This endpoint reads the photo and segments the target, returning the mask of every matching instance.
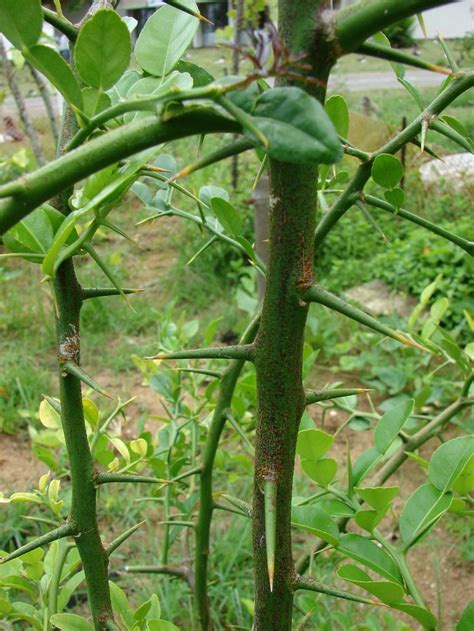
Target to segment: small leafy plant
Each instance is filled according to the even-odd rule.
[[[5,554],[1,560],[0,606],[8,621],[25,621],[34,628],[164,630],[176,628],[163,619],[156,594],[135,609],[115,582],[109,580],[109,558],[140,526],[136,523],[105,546],[98,517],[102,486],[113,484],[143,484],[156,489],[149,499],[163,504],[164,532],[159,565],[127,566],[128,571],[159,573],[183,579],[193,592],[200,628],[209,631],[219,615],[209,604],[211,524],[217,510],[231,511],[252,523],[255,600],[250,607],[255,631],[292,629],[294,594],[302,590],[404,613],[428,630],[438,625],[410,571],[409,553],[449,511],[469,515],[474,461],[474,437],[461,434],[442,442],[428,461],[418,451],[472,405],[472,346],[461,344],[441,326],[447,307],[444,297],[432,302],[433,286],[426,288],[405,332],[397,330],[321,286],[314,279],[314,256],[339,220],[348,212],[362,212],[375,230],[377,213],[388,213],[422,227],[472,257],[474,242],[404,208],[403,167],[395,154],[410,142],[429,152],[430,135],[439,133],[465,149],[471,146],[458,120],[440,114],[474,84],[474,73],[460,70],[446,46],[448,69],[392,48],[381,31],[402,19],[446,2],[439,0],[365,0],[333,14],[324,0],[302,0],[294,12],[294,2],[279,0],[280,37],[273,37],[274,61],[268,71],[256,59],[250,76],[215,79],[206,70],[182,59],[202,19],[194,0],[169,1],[150,17],[137,39],[134,51],[138,69],[128,70],[132,48],[128,24],[113,10],[116,3],[96,0],[83,23],[75,27],[58,12],[42,9],[40,0],[0,0],[0,30],[29,62],[53,83],[68,103],[57,158],[44,167],[0,187],[0,231],[7,254],[39,266],[51,289],[55,318],[60,398],[45,397],[39,412],[44,429],[33,435],[37,452],[55,474],[42,477],[35,491],[2,497],[2,503],[31,502],[41,507],[43,524],[50,527],[44,534]],[[113,422],[127,404],[120,401],[106,415],[82,391],[83,386],[106,398],[111,396],[81,366],[80,310],[84,302],[119,295],[127,302],[137,289],[123,287],[95,247],[100,232],[111,231],[132,240],[111,218],[119,202],[131,191],[149,212],[146,222],[177,216],[194,224],[207,237],[203,250],[218,241],[238,251],[266,281],[265,299],[236,345],[213,345],[217,322],[204,333],[204,347],[185,350],[197,333],[196,321],[177,326],[163,317],[160,342],[147,359],[135,358],[147,382],[161,397],[167,413],[157,437],[146,431],[130,441],[114,432]],[[358,407],[369,389],[329,383],[318,391],[305,388],[304,379],[319,354],[304,342],[310,303],[327,308],[418,354],[430,353],[455,366],[459,376],[449,405],[426,413],[423,398],[392,401],[381,414]],[[353,51],[386,59],[421,111],[406,127],[371,154],[348,142],[349,110],[338,94],[325,101],[327,80],[338,58]],[[187,174],[245,151],[256,151],[262,162],[261,173],[269,166],[272,198],[269,259],[266,265],[243,232],[243,221],[226,191],[212,183],[195,193],[180,182]],[[368,418],[373,444],[355,458],[348,450],[345,465],[330,456],[337,436],[314,424],[305,408],[344,409],[352,419]],[[181,137],[236,133],[239,138],[177,170],[168,145]],[[253,471],[253,503],[215,488],[215,469],[220,459]],[[409,457],[426,470],[426,480],[401,507],[395,505],[400,489],[389,480]],[[405,76],[406,64],[440,73],[446,77],[435,98],[428,104]],[[54,50],[39,43],[44,19],[69,37],[74,63],[70,65]],[[347,591],[311,577],[322,552],[344,559],[335,574],[349,585]],[[108,287],[83,287],[76,274],[76,260],[89,256],[108,279]],[[75,590],[85,581],[91,620],[65,610]],[[292,528],[314,536],[310,550],[295,564],[292,552]],[[232,456],[218,452],[226,424],[240,437],[242,453]],[[192,533],[192,559],[169,564],[173,543],[184,538],[188,548]],[[393,510],[399,519],[400,542],[393,543],[380,526]],[[303,496],[292,496],[296,456],[306,477]],[[334,168],[346,153],[359,161],[353,177]],[[62,498],[62,478],[71,478],[70,498]],[[52,457],[50,451],[65,444],[67,459]],[[459,623],[460,631],[470,626],[472,606]],[[191,211],[179,207],[183,198],[193,201]],[[364,192],[370,180],[378,194]],[[27,600],[10,596],[22,589]],[[419,317],[430,308],[420,331]],[[316,222],[317,203],[324,211]],[[277,76],[276,88],[267,80]]]

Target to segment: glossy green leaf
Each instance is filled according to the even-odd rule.
[[[404,170],[400,161],[394,156],[390,154],[381,154],[376,157],[372,166],[371,175],[375,182],[381,186],[391,189],[396,187],[402,176]]]
[[[474,628],[474,600],[471,600],[467,606],[464,610],[462,615],[456,626],[456,631],[472,631]]]
[[[199,192],[199,197],[207,206],[211,207],[211,199],[219,197],[229,202],[229,196],[228,192],[224,189],[213,185],[202,186]]]
[[[126,596],[124,592],[116,583],[109,581],[109,584],[112,607],[115,614],[119,615],[122,620],[129,629],[133,626],[133,612],[130,607]]]
[[[374,434],[374,438],[375,446],[381,454],[385,453],[395,439],[412,412],[414,405],[414,399],[408,399],[388,410],[378,422]]]
[[[52,48],[41,44],[36,44],[23,53],[27,61],[48,78],[69,104],[78,110],[83,110],[83,102],[81,90],[78,82],[70,67],[63,57],[58,52]]]
[[[346,138],[348,137],[349,125],[349,110],[345,98],[339,95],[333,95],[326,100],[325,107],[326,111],[332,121],[337,132],[341,137]]]
[[[413,604],[409,603],[393,603],[391,607],[405,613],[410,616],[417,620],[427,630],[431,631],[437,628],[437,621],[434,615],[428,610]]]
[[[341,536],[339,541],[338,550],[342,553],[390,580],[402,584],[401,575],[397,566],[390,556],[383,550],[370,540],[357,534],[349,533]]]
[[[83,81],[88,85],[101,90],[105,90],[113,86],[123,74],[129,65],[131,52],[131,43],[130,36],[127,26],[114,10],[103,9],[96,12],[89,18],[85,22],[81,28],[74,49],[74,57],[77,70]]]
[[[469,135],[467,131],[465,126],[459,120],[452,116],[447,115],[443,115],[441,118],[444,122],[448,124],[449,126],[467,139],[469,139]]]
[[[45,211],[40,207],[20,222],[13,227],[4,235],[3,240],[6,247],[13,252],[29,252],[39,254],[44,254],[52,242],[54,235],[53,228]]]
[[[442,491],[452,486],[452,485],[461,473],[474,453],[474,435],[462,436],[451,440],[441,445],[434,453],[431,458],[428,471],[429,479],[436,488]]]
[[[331,499],[321,499],[316,504],[318,508],[320,508],[330,515],[334,517],[350,517],[354,515],[354,510],[345,503],[339,500]]]
[[[319,537],[330,544],[336,546],[339,539],[339,531],[337,525],[333,519],[323,510],[314,505],[306,505],[302,506],[295,506],[292,510],[292,525],[303,529]]]
[[[111,100],[109,95],[96,88],[89,87],[82,90],[83,104],[83,110],[87,117],[91,117],[111,106]]]
[[[337,469],[337,463],[334,459],[328,458],[323,458],[316,461],[305,459],[301,461],[302,467],[304,471],[311,479],[322,487],[326,487],[335,477]]]
[[[0,31],[17,49],[22,50],[24,46],[29,47],[33,46],[39,39],[42,31],[43,17],[40,0],[0,0]]]
[[[225,231],[235,236],[239,235],[242,229],[242,219],[234,207],[227,201],[219,197],[215,197],[211,199],[211,206],[217,218],[223,227]]]
[[[337,574],[342,579],[352,583],[364,589],[379,599],[386,604],[390,605],[401,601],[405,596],[405,592],[403,588],[399,583],[375,581],[365,572],[355,565],[347,564],[342,566],[338,569]]]
[[[377,511],[385,509],[390,504],[400,491],[400,487],[396,486],[390,487],[379,487],[363,488],[357,487],[355,490],[359,496]]]
[[[403,206],[405,199],[405,195],[403,190],[399,187],[395,187],[395,188],[385,191],[384,196],[387,201],[398,209],[399,209]]]
[[[315,99],[297,87],[274,88],[264,93],[257,99],[255,107],[252,113],[252,122],[255,126],[268,140],[268,147],[264,146],[254,133],[246,129],[245,134],[261,149],[266,152],[269,156],[282,161],[293,163],[325,163],[329,164],[339,161],[342,157],[342,148],[333,125],[322,105]]]
[[[93,625],[83,618],[75,614],[63,613],[55,614],[50,618],[50,623],[57,628],[66,631],[94,631]]]
[[[444,493],[431,484],[425,484],[417,489],[409,498],[406,503],[400,517],[400,531],[401,537],[406,546],[413,545],[430,530],[449,508],[453,498],[452,492]]]
[[[373,532],[374,529],[380,522],[384,517],[388,511],[388,507],[384,509],[379,511],[371,509],[364,509],[357,511],[354,518],[358,526],[369,532]]]
[[[148,106],[148,111],[133,112],[129,113],[124,116],[124,121],[127,122],[148,116],[150,111],[156,111],[160,106],[160,101],[166,97],[170,93],[172,89],[178,88],[184,90],[189,89],[193,87],[193,81],[190,74],[173,71],[166,78],[160,79],[156,77],[146,77],[134,83],[127,95],[127,100],[130,101],[136,99],[153,97],[157,102]]]
[[[380,459],[381,455],[377,448],[371,447],[364,451],[358,458],[354,464],[353,469],[353,477],[354,485],[359,484],[368,474]]]
[[[187,73],[192,76],[193,82],[193,87],[203,87],[208,85],[215,80],[214,76],[205,69],[198,65],[190,61],[180,60],[174,68],[181,73]]]
[[[327,452],[334,442],[334,437],[322,430],[316,429],[305,429],[298,433],[296,452],[303,459],[317,460],[323,456]]]
[[[156,11],[146,23],[138,38],[135,48],[135,57],[140,66],[150,74],[159,77],[167,75],[175,66],[191,43],[199,25],[199,19],[169,6],[164,6]],[[183,0],[183,4],[196,11],[199,9],[193,0]]]

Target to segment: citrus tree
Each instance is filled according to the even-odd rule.
[[[64,435],[73,494],[68,515],[64,515],[57,480],[43,475],[36,493],[12,496],[1,501],[30,500],[45,504],[53,511],[55,528],[1,558],[2,577],[17,563],[44,565],[46,606],[39,623],[35,607],[3,601],[6,618],[26,621],[35,628],[90,629],[175,629],[161,618],[156,597],[132,611],[119,587],[109,580],[109,557],[136,530],[135,526],[104,547],[97,519],[97,492],[102,485],[140,483],[162,487],[168,508],[176,485],[192,477],[199,488],[197,508],[185,522],[196,533],[192,564],[168,565],[169,525],[161,553],[150,544],[150,553],[163,561],[151,570],[184,578],[193,591],[201,629],[208,631],[216,619],[208,597],[211,521],[220,507],[252,520],[255,587],[254,630],[291,630],[295,591],[306,590],[403,612],[429,630],[438,625],[413,578],[406,555],[450,509],[467,515],[474,460],[474,436],[461,435],[440,445],[427,463],[417,451],[472,404],[472,348],[464,348],[439,325],[447,306],[443,300],[434,303],[422,326],[419,321],[437,287],[427,287],[405,333],[395,330],[320,286],[315,280],[314,255],[338,221],[355,207],[394,214],[448,240],[472,257],[474,243],[404,208],[404,192],[398,185],[404,170],[395,154],[410,142],[429,152],[426,134],[439,133],[466,149],[470,146],[461,123],[442,112],[474,84],[474,74],[461,70],[446,47],[447,69],[391,47],[381,30],[403,19],[442,4],[447,0],[363,0],[336,13],[327,0],[279,0],[279,36],[273,38],[273,64],[268,70],[256,64],[250,75],[216,80],[205,69],[182,59],[201,19],[194,0],[167,1],[147,22],[136,40],[134,56],[138,69],[130,70],[132,24],[115,13],[115,1],[96,0],[81,25],[72,25],[61,13],[43,9],[39,0],[0,0],[0,30],[31,64],[52,82],[67,102],[56,160],[0,188],[0,232],[7,255],[39,265],[50,287],[56,322],[59,399],[45,397],[39,413],[45,426]],[[115,207],[132,190],[150,212],[150,220],[173,215],[194,223],[210,236],[208,246],[219,240],[242,253],[267,281],[263,303],[237,345],[179,350],[177,337],[170,335],[143,370],[161,371],[155,360],[177,360],[187,373],[216,380],[210,392],[197,380],[194,392],[197,407],[208,405],[212,414],[191,459],[183,453],[187,428],[176,425],[167,439],[166,458],[157,458],[152,442],[142,437],[128,443],[108,435],[108,425],[126,404],[119,402],[111,416],[102,418],[94,404],[82,395],[82,384],[107,396],[97,381],[80,367],[80,313],[83,302],[121,295],[126,302],[135,289],[122,287],[94,247],[98,230],[111,230],[128,237],[111,219]],[[322,305],[416,352],[442,356],[458,370],[457,393],[448,407],[428,417],[419,414],[420,401],[406,400],[380,416],[374,412],[373,445],[353,462],[349,452],[345,466],[327,455],[335,437],[309,421],[304,413],[307,405],[330,405],[356,414],[359,388],[332,386],[318,392],[305,389],[304,376],[309,357],[303,341],[310,303]],[[344,98],[335,95],[325,102],[328,78],[339,57],[356,52],[388,60],[400,82],[417,102],[420,112],[406,127],[371,154],[347,141],[349,114]],[[241,235],[242,221],[225,191],[213,185],[195,195],[180,180],[191,172],[246,151],[256,151],[271,178],[271,227],[268,265],[260,260],[251,242]],[[218,445],[226,422],[237,423],[234,391],[245,364],[253,365],[256,377],[256,417],[253,503],[228,495],[219,500],[212,485]],[[377,528],[400,490],[388,481],[410,455],[428,469],[426,482],[411,495],[400,513],[401,542],[395,546]],[[241,136],[175,174],[163,155],[163,146],[181,138],[221,133]],[[316,551],[331,548],[350,562],[339,567],[337,576],[369,593],[341,591],[305,575]],[[405,76],[405,65],[446,75],[435,98],[427,104]],[[70,66],[55,50],[39,43],[44,19],[70,38],[73,62]],[[75,259],[90,256],[110,282],[106,287],[83,287],[75,271]],[[70,594],[85,579],[92,622],[64,611]],[[307,477],[318,489],[309,497],[291,499],[296,454]],[[304,529],[315,537],[311,550],[295,564],[292,552],[292,528]],[[360,161],[355,173],[329,205],[333,188],[347,178],[333,170],[345,153]],[[179,194],[196,202],[196,212],[181,211],[172,201]],[[180,390],[161,383],[166,395],[179,412]],[[68,554],[76,554],[76,563],[65,584],[62,574]],[[38,549],[51,543],[55,561],[42,562]],[[378,197],[363,192],[369,179],[380,187]],[[461,620],[460,629],[472,628],[472,607]],[[152,468],[154,475],[142,475],[144,465]]]

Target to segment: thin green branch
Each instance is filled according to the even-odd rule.
[[[395,154],[405,145],[415,139],[421,131],[424,120],[430,120],[433,116],[437,116],[459,96],[474,86],[474,72],[465,74],[454,80],[403,130],[372,154],[369,160],[361,164],[344,192],[324,216],[316,228],[315,237],[315,249],[319,247],[333,227],[344,215],[350,207],[356,203],[359,197],[371,175],[372,164],[376,157],[383,153]]]
[[[184,566],[154,565],[128,565],[124,568],[127,573],[159,574],[163,574],[183,579],[193,588],[194,583],[194,579],[191,568]]]
[[[359,48],[355,52],[377,58],[383,59],[391,62],[400,63],[407,65],[442,74],[449,75],[451,74],[451,70],[442,66],[437,65],[411,54],[407,53],[401,49],[397,49],[370,42],[366,42]]]
[[[0,558],[0,565],[19,557],[27,553],[60,539],[78,534],[71,524],[65,524],[48,533],[45,534],[22,546],[6,556]]]
[[[91,141],[75,150],[51,162],[38,170],[0,188],[0,218],[0,235],[20,221],[35,208],[84,178],[104,168],[133,154],[153,146],[188,136],[206,133],[221,132],[239,133],[240,128],[239,124],[210,108],[196,107],[177,115],[166,121],[151,117],[136,121],[112,131]]]
[[[99,485],[113,483],[135,483],[158,484],[170,484],[172,481],[153,477],[142,476],[138,475],[113,473],[98,473],[95,477],[95,481],[96,485]]]
[[[79,29],[73,25],[70,21],[60,16],[55,12],[49,9],[42,7],[43,14],[45,21],[64,34],[68,38],[70,42],[74,42],[77,38],[79,31]]]
[[[449,231],[441,226],[430,221],[424,218],[414,214],[402,208],[398,209],[390,203],[371,195],[361,195],[361,197],[367,204],[403,218],[409,221],[425,228],[435,234],[453,243],[461,248],[470,255],[474,256],[474,241],[470,241]]]
[[[215,459],[221,435],[228,417],[228,411],[238,379],[244,365],[244,359],[234,359],[223,373],[218,397],[210,425],[202,458],[202,467],[199,492],[200,498],[198,518],[196,523],[195,534],[196,540],[194,565],[195,579],[195,595],[201,628],[207,630],[210,626],[210,616],[208,594],[208,565],[210,546],[210,536],[212,516],[215,505],[213,495],[213,471]],[[256,315],[241,338],[241,345],[246,346],[252,344],[255,338],[259,323],[259,317]]]
[[[405,18],[429,9],[451,3],[457,0],[362,0],[354,5],[345,8],[337,12],[335,18],[335,35],[340,55],[359,49],[366,39],[389,26],[396,23]]]
[[[372,600],[347,592],[335,589],[308,577],[297,575],[294,580],[294,590],[305,590],[312,591],[334,597],[379,607],[387,607],[387,605],[377,601]]]
[[[253,361],[254,352],[254,348],[252,344],[244,344],[240,345],[220,347],[211,347],[198,349],[194,349],[172,352],[160,352],[154,356],[148,357],[148,359],[159,360],[199,359],[225,359],[238,360]]]
[[[371,391],[371,389],[361,388],[335,388],[333,389],[329,389],[317,391],[306,391],[306,397],[305,404],[308,405],[316,403],[354,395],[365,394]]]
[[[226,145],[215,151],[200,158],[182,169],[169,180],[173,181],[191,174],[201,169],[223,160],[229,157],[238,155],[255,147],[249,140],[236,140],[238,141]]]
[[[372,316],[366,313],[327,291],[315,284],[303,294],[302,299],[307,302],[312,302],[320,304],[334,311],[338,312],[355,321],[381,334],[396,340],[401,343],[423,350],[427,350],[426,349],[404,335],[385,325]]]

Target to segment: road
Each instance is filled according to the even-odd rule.
[[[393,72],[362,72],[358,73],[333,74],[330,81],[330,90],[341,90],[358,91],[363,92],[372,90],[393,89],[401,88]],[[439,86],[445,76],[421,70],[413,70],[406,73],[406,78],[415,84],[415,86],[421,88]],[[45,116],[45,111],[43,102],[40,97],[31,97],[26,99],[29,113],[34,117]],[[8,115],[11,116],[16,116],[16,106],[10,94],[5,100],[0,108],[1,117]],[[54,99],[56,108],[59,108],[59,99]]]

